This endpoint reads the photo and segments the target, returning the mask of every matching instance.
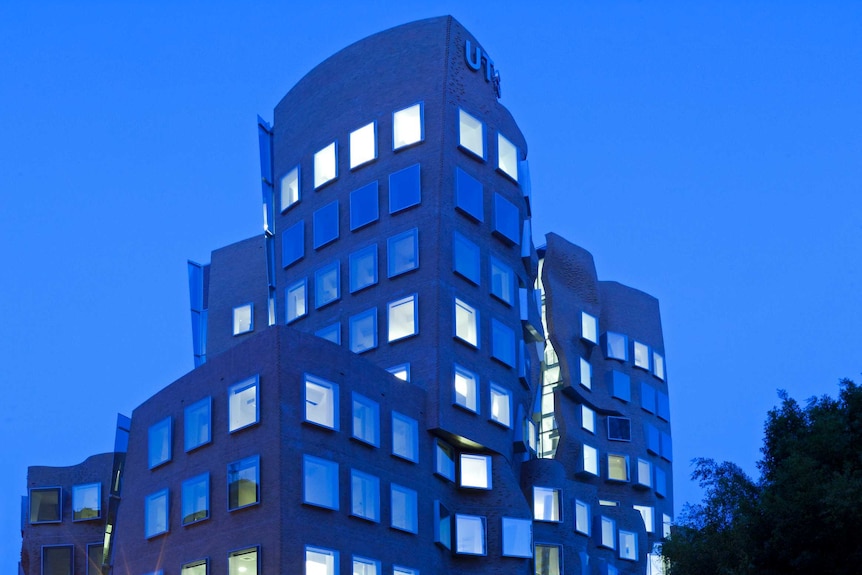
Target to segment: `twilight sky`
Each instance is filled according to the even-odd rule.
[[[616,280],[652,294],[661,302],[671,400],[676,508],[701,496],[688,479],[692,457],[732,460],[755,476],[764,420],[782,388],[798,399],[837,392],[840,377],[862,379],[862,5],[857,1],[650,2],[381,2],[258,3],[253,9],[222,2],[32,2],[5,0],[0,5],[0,257],[6,263],[0,287],[6,319],[0,326],[0,378],[6,406],[0,419],[4,471],[0,477],[0,572],[15,572],[19,549],[19,509],[28,465],[67,466],[112,449],[116,412],[129,415],[140,402],[193,367],[185,260],[209,261],[209,251],[262,231],[256,115],[272,121],[272,109],[293,84],[323,59],[369,34],[420,18],[451,13],[476,36],[501,72],[503,99],[527,138],[533,188],[535,244],[552,230],[593,252],[600,279]]]

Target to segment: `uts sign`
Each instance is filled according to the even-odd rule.
[[[497,98],[501,98],[500,73],[494,68],[494,63],[487,52],[486,52],[477,44],[474,49],[471,41],[468,38],[465,43],[465,59],[468,66],[475,71],[480,71],[484,65],[486,82],[493,83],[494,90]]]

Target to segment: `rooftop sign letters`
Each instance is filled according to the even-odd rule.
[[[492,83],[497,98],[501,98],[500,73],[494,68],[494,63],[487,52],[486,52],[477,44],[474,51],[471,40],[467,39],[465,43],[465,60],[470,69],[476,71],[480,71],[484,64],[486,82]]]

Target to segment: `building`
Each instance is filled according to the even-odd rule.
[[[117,451],[66,469],[30,468],[23,520],[22,573],[32,574],[113,573],[117,575],[304,572],[310,575],[452,573],[642,573],[657,566],[653,552],[671,518],[672,499],[668,402],[658,301],[615,282],[598,281],[590,254],[553,234],[538,251],[531,238],[531,193],[526,141],[508,110],[499,103],[501,81],[487,50],[452,17],[441,17],[395,27],[347,47],[312,70],[276,106],[272,125],[259,119],[265,233],[215,251],[209,264],[189,263],[195,368],[119,420]],[[86,487],[100,507],[81,517],[75,494]],[[103,566],[96,565],[98,533],[103,533]]]

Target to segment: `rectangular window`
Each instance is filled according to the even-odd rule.
[[[477,245],[462,235],[454,231],[453,242],[453,267],[455,272],[476,285],[480,285],[480,251]]]
[[[494,192],[494,232],[509,245],[518,245],[521,231],[519,210],[515,205],[498,193]]]
[[[391,342],[418,334],[418,311],[416,303],[417,294],[414,294],[388,304],[388,341]]]
[[[633,341],[634,361],[634,366],[649,371],[650,365],[650,359],[649,348],[647,345],[637,341]]]
[[[377,266],[377,245],[374,244],[350,254],[349,258],[350,276],[350,292],[353,293],[375,284],[378,282]]]
[[[608,434],[608,439],[618,441],[631,441],[631,419],[622,417],[608,416],[607,418]]]
[[[375,307],[350,317],[349,322],[349,338],[350,350],[355,353],[360,353],[377,347],[377,309]]]
[[[323,307],[340,299],[340,261],[337,260],[319,269],[315,273],[315,307],[319,308]]]
[[[667,476],[665,471],[657,465],[654,466],[655,480],[655,491],[658,496],[665,497],[667,496]]]
[[[598,449],[584,443],[582,455],[583,459],[582,463],[584,472],[597,476],[599,474],[598,463]]]
[[[299,171],[299,166],[296,166],[282,177],[280,184],[281,188],[281,199],[280,197],[281,211],[283,212],[300,200]]]
[[[389,175],[389,213],[394,214],[421,203],[421,180],[420,165],[418,163],[393,173]]]
[[[335,240],[339,237],[339,210],[338,201],[336,200],[315,211],[313,215],[313,245],[314,249],[318,249]]]
[[[485,517],[479,516],[455,514],[456,542],[456,553],[460,554],[479,555],[486,555],[485,536]]]
[[[338,463],[309,455],[303,455],[303,475],[304,503],[335,510],[339,510],[338,469]]]
[[[660,456],[664,459],[668,461],[672,461],[672,440],[671,435],[667,433],[662,431],[660,434]]]
[[[169,491],[165,489],[146,496],[145,501],[145,536],[149,538],[168,532],[168,517]]]
[[[182,485],[182,524],[186,525],[201,521],[209,518],[209,474],[205,473],[185,481]]]
[[[491,280],[491,294],[506,304],[512,305],[514,300],[514,273],[511,268],[498,259],[492,256],[490,260]]]
[[[286,268],[304,257],[304,220],[300,221],[286,229],[282,234],[282,267]]]
[[[459,146],[463,149],[472,153],[484,160],[485,158],[485,140],[484,125],[480,120],[469,114],[462,109],[459,109]]]
[[[562,575],[562,569],[561,550],[560,546],[552,545],[537,544],[535,547],[535,575]]]
[[[455,396],[454,403],[471,411],[478,413],[479,409],[478,400],[478,378],[476,374],[456,364],[454,367],[454,392]]]
[[[645,423],[644,426],[645,430],[647,451],[656,455],[660,454],[660,437],[658,428],[649,423]]]
[[[42,575],[72,575],[74,572],[74,565],[73,561],[74,553],[74,547],[70,545],[55,545],[53,546],[42,546],[41,551]]]
[[[455,323],[455,337],[464,342],[469,344],[474,347],[479,347],[479,311],[456,297],[454,301]]]
[[[492,357],[506,365],[511,367],[515,367],[515,335],[514,330],[500,322],[493,317],[491,321],[492,349]]]
[[[388,277],[393,277],[418,268],[419,266],[418,233],[417,227],[389,238],[387,243],[388,247]]]
[[[73,485],[72,493],[73,520],[78,521],[96,519],[101,518],[101,483],[89,483],[91,484]]]
[[[341,322],[335,322],[316,331],[315,335],[321,338],[341,346]]]
[[[652,486],[652,479],[651,464],[648,460],[640,459],[637,460],[637,483],[648,488]]]
[[[608,454],[607,458],[608,474],[608,479],[618,481],[629,481],[628,456]]]
[[[560,490],[547,487],[541,487],[533,486],[533,500],[534,520],[548,522],[561,522],[560,505]]]
[[[211,440],[211,398],[207,397],[185,408],[184,413],[184,447],[187,452],[210,442]]]
[[[595,433],[596,416],[594,411],[585,405],[582,405],[581,408],[582,424],[582,428],[590,432],[591,433]]]
[[[590,536],[590,505],[580,500],[575,500],[575,531]]]
[[[356,470],[351,470],[351,515],[372,521],[379,522],[379,517],[380,500],[379,493],[379,478]]]
[[[337,149],[336,142],[333,142],[314,154],[313,164],[314,170],[314,188],[316,189],[333,180],[337,177]]]
[[[656,391],[656,397],[657,409],[656,413],[658,417],[666,421],[670,420],[669,398],[668,395],[660,391]]]
[[[350,230],[354,231],[379,219],[379,202],[378,183],[376,180],[350,193]]]
[[[305,547],[305,575],[338,575],[338,569],[339,555],[338,551],[308,546]]]
[[[484,455],[462,453],[460,456],[460,487],[482,489],[492,489],[492,460],[490,456]]]
[[[352,397],[353,423],[353,437],[359,440],[374,446],[379,446],[379,404],[358,393],[353,392]]]
[[[452,517],[450,512],[445,506],[441,504],[439,500],[434,500],[434,542],[448,549],[451,549],[452,539]]]
[[[532,521],[529,519],[524,519],[508,517],[503,517],[502,520],[502,555],[505,557],[518,557],[527,558],[532,557]]]
[[[253,377],[231,386],[228,389],[229,432],[234,432],[251,425],[256,424],[259,420],[259,412],[257,400],[258,394],[258,376]]]
[[[92,544],[88,544],[86,549],[87,557],[86,575],[103,575],[102,569],[103,555],[103,543],[94,543]],[[181,575],[208,575],[205,571],[202,572],[189,574],[184,573]]]
[[[34,488],[29,490],[30,516],[30,524],[57,522],[61,522],[62,506],[61,488],[57,487],[50,488]]]
[[[182,565],[181,570],[181,575],[208,575],[208,560],[201,560]]]
[[[285,292],[286,302],[286,324],[289,324],[307,314],[307,279],[303,278],[287,287]]]
[[[418,533],[418,514],[417,491],[393,483],[391,486],[391,527],[412,533]]]
[[[490,390],[491,420],[506,427],[511,427],[511,392],[508,390],[492,382],[490,385]]]
[[[670,516],[666,514],[662,514],[662,534],[663,538],[669,537],[671,533],[671,523],[672,521]]]
[[[393,149],[396,150],[415,144],[424,140],[424,123],[423,121],[424,103],[417,103],[417,104],[393,113]]]
[[[412,462],[418,462],[418,422],[414,419],[394,411],[392,413],[392,454]]]
[[[455,478],[455,466],[454,451],[452,447],[440,440],[436,440],[435,451],[435,473],[449,480],[454,482]]]
[[[497,143],[498,151],[498,169],[510,177],[516,182],[518,181],[518,148],[502,135],[498,133]]]
[[[615,549],[615,521],[602,515],[601,520],[601,536],[600,545],[611,549]]]
[[[411,381],[410,372],[410,362],[401,364],[388,368],[387,367],[387,371],[400,380],[409,382]]]
[[[376,129],[376,122],[372,122],[354,131],[350,132],[349,137],[349,146],[350,166],[351,170],[374,160],[377,158]]]
[[[598,343],[598,325],[597,318],[585,312],[581,312],[581,338],[589,342],[596,344]]]
[[[665,377],[664,359],[662,355],[658,354],[657,352],[653,352],[653,374],[658,378],[664,381]]]
[[[228,557],[228,575],[258,575],[259,571],[259,550],[257,546],[236,551],[230,553]]]
[[[460,168],[456,167],[456,172],[455,205],[457,209],[479,222],[484,222],[483,187],[481,182]]]
[[[619,533],[619,551],[621,559],[636,561],[638,560],[637,553],[637,533],[620,530]]]
[[[407,568],[395,565],[393,565],[393,575],[419,575],[419,570]]]
[[[354,556],[352,563],[352,571],[353,575],[380,575],[380,566],[378,561]]]
[[[605,334],[606,340],[606,358],[611,359],[615,359],[624,361],[628,361],[628,339],[626,335],[613,332],[608,332]]]
[[[644,522],[645,528],[647,533],[654,533],[654,511],[653,507],[637,505],[633,505],[633,508],[640,513],[642,518]]]
[[[651,413],[656,413],[656,389],[643,381],[641,384],[641,408]]]
[[[170,461],[172,456],[171,441],[172,420],[170,416],[149,427],[148,434],[148,458],[149,468],[151,469]]]
[[[253,331],[253,303],[248,303],[243,305],[233,308],[233,335],[238,335]]]
[[[338,430],[338,384],[307,374],[304,376],[305,384],[304,392],[305,406],[305,421],[326,427],[331,429]]]
[[[613,370],[606,373],[609,383],[610,390],[612,396],[625,402],[629,402],[631,399],[631,381],[628,375],[619,371]]]
[[[229,464],[227,468],[228,492],[228,509],[233,510],[260,503],[260,487],[259,483],[260,465],[259,456],[253,456]]]

